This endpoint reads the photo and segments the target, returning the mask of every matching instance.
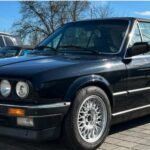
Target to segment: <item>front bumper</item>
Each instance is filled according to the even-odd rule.
[[[12,128],[8,127],[0,126],[0,135],[11,137],[18,139],[28,140],[37,141],[49,140],[58,138],[60,134],[60,128],[56,127],[47,129],[39,130],[32,130],[26,129],[16,128]]]
[[[14,105],[4,104],[0,104],[0,134],[2,135],[32,140],[39,140],[54,139],[58,137],[60,133],[61,126],[64,116],[67,112],[70,106],[70,103],[68,102],[62,102],[60,103],[51,104],[43,105]],[[8,109],[9,109],[12,108],[23,109],[25,113],[25,115],[20,117],[21,116],[13,116],[8,114]],[[18,125],[17,120],[19,118],[29,118],[33,120],[33,126],[30,126]]]

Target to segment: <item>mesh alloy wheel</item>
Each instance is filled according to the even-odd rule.
[[[77,124],[79,132],[79,133],[83,140],[89,143],[93,143],[97,141],[102,135],[104,132],[106,126],[107,120],[107,112],[106,107],[104,102],[100,97],[95,95],[92,95],[88,97],[82,102],[81,107],[80,106],[77,120]]]

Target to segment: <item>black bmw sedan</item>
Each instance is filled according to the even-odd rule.
[[[145,115],[150,113],[150,49],[149,45],[150,37],[150,21],[148,20],[133,18],[111,18],[113,19],[90,20],[68,23],[59,29],[39,44],[29,55],[15,58],[0,59],[0,134],[3,135],[32,140],[43,140],[61,138],[71,149],[78,150],[91,150],[95,149],[103,143],[109,131],[111,125],[117,123]]]

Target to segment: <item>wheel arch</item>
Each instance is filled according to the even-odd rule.
[[[106,93],[108,97],[112,108],[113,108],[113,97],[112,90],[111,90],[109,82],[103,77],[98,75],[87,75],[89,76],[85,76],[77,78],[70,86],[65,96],[65,100],[68,101],[72,101],[72,98],[73,100],[77,92],[78,91],[83,88],[89,86],[96,86],[102,89]]]

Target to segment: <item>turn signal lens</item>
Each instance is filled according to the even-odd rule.
[[[16,108],[9,108],[8,111],[8,115],[15,116],[25,116],[25,110],[24,109]]]

